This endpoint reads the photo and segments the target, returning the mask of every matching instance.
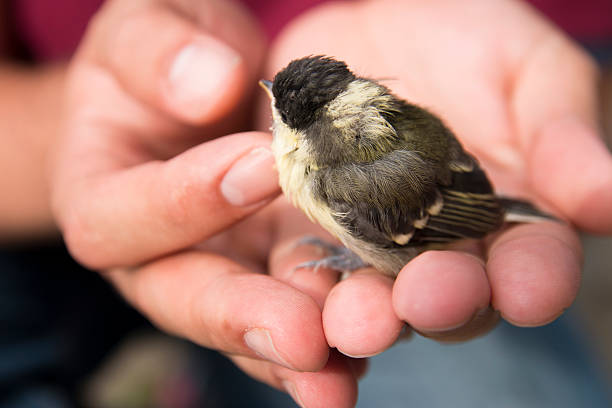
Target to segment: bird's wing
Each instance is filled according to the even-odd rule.
[[[428,219],[426,224],[422,229],[417,228],[410,243],[414,245],[421,245],[439,242],[448,242],[459,239],[468,238],[480,238],[500,227],[504,219],[504,210],[503,206],[493,192],[491,185],[485,173],[475,162],[471,169],[455,168],[451,170],[451,180],[449,185],[438,185],[438,190],[441,198],[437,206]]]
[[[503,209],[494,195],[490,184],[485,174],[471,157],[466,155],[464,162],[471,162],[470,167],[452,162],[445,164],[447,173],[440,182],[440,169],[424,159],[414,151],[398,149],[377,160],[367,163],[345,165],[322,170],[316,182],[319,197],[323,198],[332,210],[337,221],[346,227],[353,236],[384,247],[415,246],[452,241],[464,238],[479,238],[498,228],[503,220]]]

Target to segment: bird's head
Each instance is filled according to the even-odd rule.
[[[301,130],[305,129],[315,122],[323,107],[333,100],[341,93],[346,90],[349,83],[355,79],[355,75],[349,70],[345,63],[328,57],[318,56],[313,56],[294,60],[276,74],[273,82],[265,81],[259,82],[273,99],[273,107],[275,115],[293,130]]]

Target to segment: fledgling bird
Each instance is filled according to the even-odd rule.
[[[270,97],[273,117],[273,150],[283,192],[303,211],[341,241],[350,251],[334,251],[334,256],[305,265],[324,266],[347,272],[369,265],[390,276],[395,276],[408,261],[424,250],[461,239],[480,238],[500,228],[505,221],[531,221],[552,218],[525,202],[496,196],[486,175],[474,158],[464,150],[451,131],[433,113],[398,98],[386,87],[375,81],[354,75],[343,62],[325,56],[311,56],[292,61],[270,81],[259,81]]]

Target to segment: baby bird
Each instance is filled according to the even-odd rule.
[[[283,192],[304,212],[342,242],[349,249],[332,251],[334,256],[303,266],[323,266],[347,272],[369,265],[390,276],[396,276],[406,263],[421,252],[461,239],[480,238],[500,228],[505,221],[534,221],[553,218],[525,202],[496,196],[486,175],[474,158],[464,150],[452,132],[433,113],[398,98],[379,82],[354,75],[344,62],[322,56],[311,56],[292,61],[270,81],[259,81],[270,97],[273,117],[273,151]]]

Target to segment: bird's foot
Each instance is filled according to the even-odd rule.
[[[308,235],[303,237],[296,241],[295,247],[302,246],[306,245],[315,247],[322,250],[327,254],[332,256],[336,255],[340,255],[349,250],[343,246],[330,243],[320,238],[313,235]]]
[[[298,241],[296,245],[311,245],[322,249],[330,255],[321,259],[302,263],[296,266],[294,270],[310,268],[317,272],[319,268],[326,268],[343,273],[340,279],[346,279],[353,271],[370,266],[359,258],[358,256],[347,248],[338,245],[334,245],[313,236],[306,236]]]

